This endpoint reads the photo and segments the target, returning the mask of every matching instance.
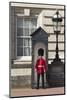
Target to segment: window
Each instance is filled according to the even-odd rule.
[[[36,30],[37,26],[37,18],[33,18],[23,17],[18,17],[17,20],[17,56],[31,56],[31,39],[30,34],[34,31]]]

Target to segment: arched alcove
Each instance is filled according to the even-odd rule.
[[[36,43],[36,45],[34,47],[34,52],[33,50],[34,54],[34,62],[33,60],[35,66],[36,61],[38,58],[38,51],[41,47],[44,51],[44,56],[43,57],[45,60],[47,55],[46,54],[46,47],[44,43],[40,42]],[[36,87],[37,81],[37,72],[35,72],[35,69],[33,73],[34,73],[34,87]],[[46,86],[46,73],[44,73],[44,80]],[[41,84],[42,80],[40,77],[40,87],[42,83]]]
[[[39,48],[42,48],[44,51],[44,56],[43,57],[46,61],[47,66],[48,68],[48,63],[47,65],[48,59],[48,51],[47,53],[48,49],[48,35],[40,26],[35,32],[31,34],[32,38],[32,77],[31,81],[32,85],[32,88],[36,88],[37,84],[37,74],[34,69],[34,66],[38,57],[38,52]],[[47,84],[46,79],[46,73],[44,73],[44,86],[48,85]],[[40,85],[41,87],[41,82],[42,82],[40,77]]]

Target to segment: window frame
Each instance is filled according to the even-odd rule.
[[[17,24],[17,18],[36,18],[37,20],[37,17],[35,16],[16,16],[16,59],[18,59],[20,61],[31,61],[32,60],[32,56],[17,56],[17,37],[22,37],[23,39],[26,38],[30,38],[31,40],[31,37],[29,36],[17,36],[17,27],[18,29]],[[33,45],[29,46],[31,48],[33,47],[31,46]],[[36,27],[37,29],[37,24]],[[31,50],[32,53],[32,48]]]

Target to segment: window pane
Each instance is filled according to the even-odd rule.
[[[17,18],[17,27],[18,27],[22,28],[23,26],[23,19],[21,18]]]
[[[24,38],[23,41],[24,45],[23,43],[23,46],[27,46],[30,47],[31,45],[31,39],[29,38]]]
[[[17,36],[23,36],[23,28],[17,28]]]
[[[23,56],[23,48],[19,47],[17,47],[17,56]]]
[[[31,21],[31,33],[32,33],[36,30],[37,24],[37,19],[36,18],[32,18]]]
[[[21,46],[22,48],[23,44],[23,39],[21,38],[17,38],[17,46]]]
[[[31,34],[37,29],[33,28],[31,30]]]
[[[24,27],[25,28],[29,28],[29,18],[24,18],[23,28]]]
[[[25,46],[29,46],[28,39],[23,39],[24,44],[22,45]]]
[[[29,28],[24,28],[23,31],[23,36],[29,36]]]
[[[24,48],[24,56],[30,56],[30,49],[31,48],[28,47]]]
[[[29,46],[31,46],[31,39],[29,39]]]
[[[31,55],[31,48],[29,49],[30,51],[30,57]]]
[[[37,19],[36,18],[32,18],[31,21],[31,26],[32,28],[36,28],[37,24]]]

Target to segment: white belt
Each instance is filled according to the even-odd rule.
[[[44,67],[41,65],[37,66],[40,67]]]

